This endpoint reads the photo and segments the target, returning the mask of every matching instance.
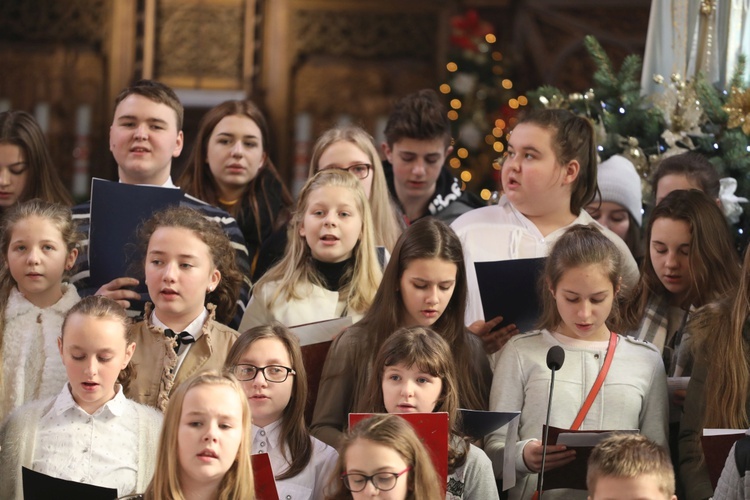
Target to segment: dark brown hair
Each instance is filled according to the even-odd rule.
[[[280,433],[280,437],[288,447],[291,457],[286,457],[291,466],[286,470],[275,475],[276,480],[282,480],[294,477],[304,470],[310,461],[313,450],[311,439],[304,418],[305,407],[307,399],[307,378],[298,337],[286,327],[278,323],[269,325],[259,326],[246,331],[240,336],[229,351],[225,364],[225,369],[232,370],[240,361],[242,357],[252,346],[255,341],[263,339],[275,339],[281,342],[289,355],[291,362],[290,368],[294,369],[296,373],[293,377],[293,386],[290,400],[283,412]],[[286,454],[285,448],[281,446],[282,454]]]
[[[384,342],[374,362],[372,374],[366,394],[367,399],[357,411],[364,413],[386,413],[382,387],[384,373],[387,367],[401,364],[408,368],[416,367],[421,371],[441,380],[441,393],[432,412],[448,412],[451,435],[461,436],[457,375],[450,347],[442,337],[431,329],[419,326],[398,329]],[[449,473],[462,466],[466,460],[469,448],[468,440],[462,439],[455,441],[449,438]]]
[[[284,209],[272,222],[270,229],[278,229],[281,223],[289,218],[288,211],[293,204],[292,198],[269,156],[269,129],[264,115],[253,102],[245,100],[233,100],[224,102],[208,111],[201,120],[199,131],[185,169],[176,183],[188,193],[214,206],[219,206],[219,190],[215,179],[207,163],[209,140],[218,123],[227,116],[239,116],[249,118],[257,125],[261,133],[261,146],[266,157],[257,174],[245,188],[241,204],[249,206],[257,229],[259,242],[263,239],[264,230],[260,207],[263,203],[268,213],[273,214],[274,208],[271,204],[271,199],[267,190],[270,184],[274,182],[280,187],[282,202]],[[227,208],[231,215],[237,218],[240,214],[240,203]]]
[[[720,183],[719,174],[714,166],[706,157],[699,153],[694,151],[689,151],[676,155],[670,156],[660,161],[657,166],[652,177],[651,184],[653,195],[656,196],[657,188],[659,181],[664,177],[668,175],[683,175],[693,183],[698,185],[703,192],[713,200],[719,199]]]
[[[450,346],[459,373],[468,374],[458,379],[461,402],[467,408],[484,409],[487,405],[486,397],[489,389],[484,384],[481,370],[473,356],[464,322],[468,289],[464,257],[460,240],[453,230],[443,222],[430,216],[418,220],[406,229],[396,244],[371,307],[357,326],[368,332],[368,338],[363,340],[366,344],[364,350],[371,358],[362,363],[370,363],[390,335],[404,325],[405,308],[399,289],[402,275],[411,262],[418,259],[437,259],[456,264],[457,270],[454,291],[446,308],[431,328],[442,336]]]
[[[641,278],[635,291],[625,309],[625,325],[627,330],[638,329],[649,301],[653,296],[669,294],[654,270],[650,250],[652,229],[655,221],[661,218],[666,218],[687,223],[691,233],[691,239],[689,252],[690,280],[689,288],[684,306],[700,307],[722,296],[737,285],[737,271],[740,265],[725,218],[717,204],[704,193],[697,190],[678,190],[670,193],[656,206],[649,219],[646,234],[647,247],[641,269]]]
[[[68,206],[72,205],[72,199],[63,184],[54,165],[45,141],[44,134],[33,116],[23,111],[7,111],[0,113],[0,144],[7,144],[15,146],[21,150],[23,159],[27,166],[27,179],[22,193],[19,198],[19,202],[37,198],[50,202],[55,202]]]
[[[387,143],[389,147],[403,138],[414,139],[423,141],[442,138],[447,148],[451,143],[451,123],[447,116],[447,111],[436,92],[431,89],[423,89],[404,97],[397,102],[390,114],[384,132]]]

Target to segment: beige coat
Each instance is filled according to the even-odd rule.
[[[152,304],[147,304],[145,311],[145,320],[136,323],[130,327],[133,340],[136,344],[136,349],[131,362],[135,370],[135,377],[131,379],[125,393],[128,398],[140,403],[149,405],[164,411],[173,389],[192,375],[206,369],[222,369],[228,353],[238,336],[238,332],[215,321],[215,305],[208,304],[209,315],[202,329],[203,333],[191,347],[178,371],[174,374],[178,358],[174,350],[176,343],[175,339],[166,337],[164,331],[150,323]]]

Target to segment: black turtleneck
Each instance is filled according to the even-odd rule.
[[[325,288],[330,291],[337,291],[340,289],[341,279],[353,262],[353,257],[340,262],[334,263],[323,262],[313,258],[313,263],[316,268]]]

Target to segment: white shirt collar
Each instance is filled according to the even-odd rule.
[[[260,427],[252,424],[253,443],[259,444],[262,440],[266,442],[268,449],[273,449],[280,445],[280,436],[282,419],[281,418],[276,421],[264,427]]]
[[[51,409],[58,416],[72,409],[76,409],[85,412],[75,401],[71,392],[70,383],[67,383],[57,397]],[[121,416],[125,410],[125,406],[127,402],[120,385],[116,383],[115,388],[115,396],[92,414],[92,416],[97,416],[106,410],[114,416]]]
[[[183,330],[191,334],[196,341],[203,334],[203,326],[208,316],[208,310],[204,307],[202,312]],[[172,329],[157,317],[155,309],[151,316],[151,323],[155,326],[164,330]]]
[[[178,187],[174,184],[170,175],[167,179],[160,187],[178,189]],[[136,185],[147,186],[151,186],[151,184],[138,184]],[[119,182],[122,183],[122,179],[119,179]]]

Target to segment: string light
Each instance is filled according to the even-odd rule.
[[[451,89],[450,85],[446,84],[448,83],[444,83],[440,85],[439,90],[442,92],[440,93],[446,94],[450,93]]]
[[[452,62],[450,62],[446,65],[446,69],[450,72],[453,72],[457,71],[458,67],[456,63]]]
[[[448,111],[447,115],[450,120],[454,121],[458,119],[458,114],[455,110],[452,110]]]
[[[461,162],[457,157],[456,159],[455,157],[450,159],[449,163],[452,168],[456,169],[461,167]]]
[[[496,152],[500,153],[504,151],[504,146],[502,142],[501,142],[498,141],[493,144],[493,148]]]
[[[460,158],[464,159],[468,157],[469,154],[467,149],[465,148],[459,148],[457,152],[457,156]]]
[[[461,101],[458,99],[452,99],[450,102],[450,106],[454,109],[460,109],[462,105]]]
[[[480,193],[481,198],[486,201],[490,199],[491,195],[491,191],[490,190],[485,188],[486,189],[482,189]]]
[[[512,81],[508,79],[504,79],[501,83],[502,87],[507,90],[511,89],[513,85]]]
[[[517,99],[519,103],[521,106],[525,106],[528,104],[528,100],[526,96],[519,96]]]
[[[462,181],[467,182],[467,183],[471,181],[472,177],[471,171],[465,170],[461,172],[460,176]]]
[[[494,43],[496,42],[496,38],[494,34],[488,33],[485,37],[486,42],[490,44]]]

